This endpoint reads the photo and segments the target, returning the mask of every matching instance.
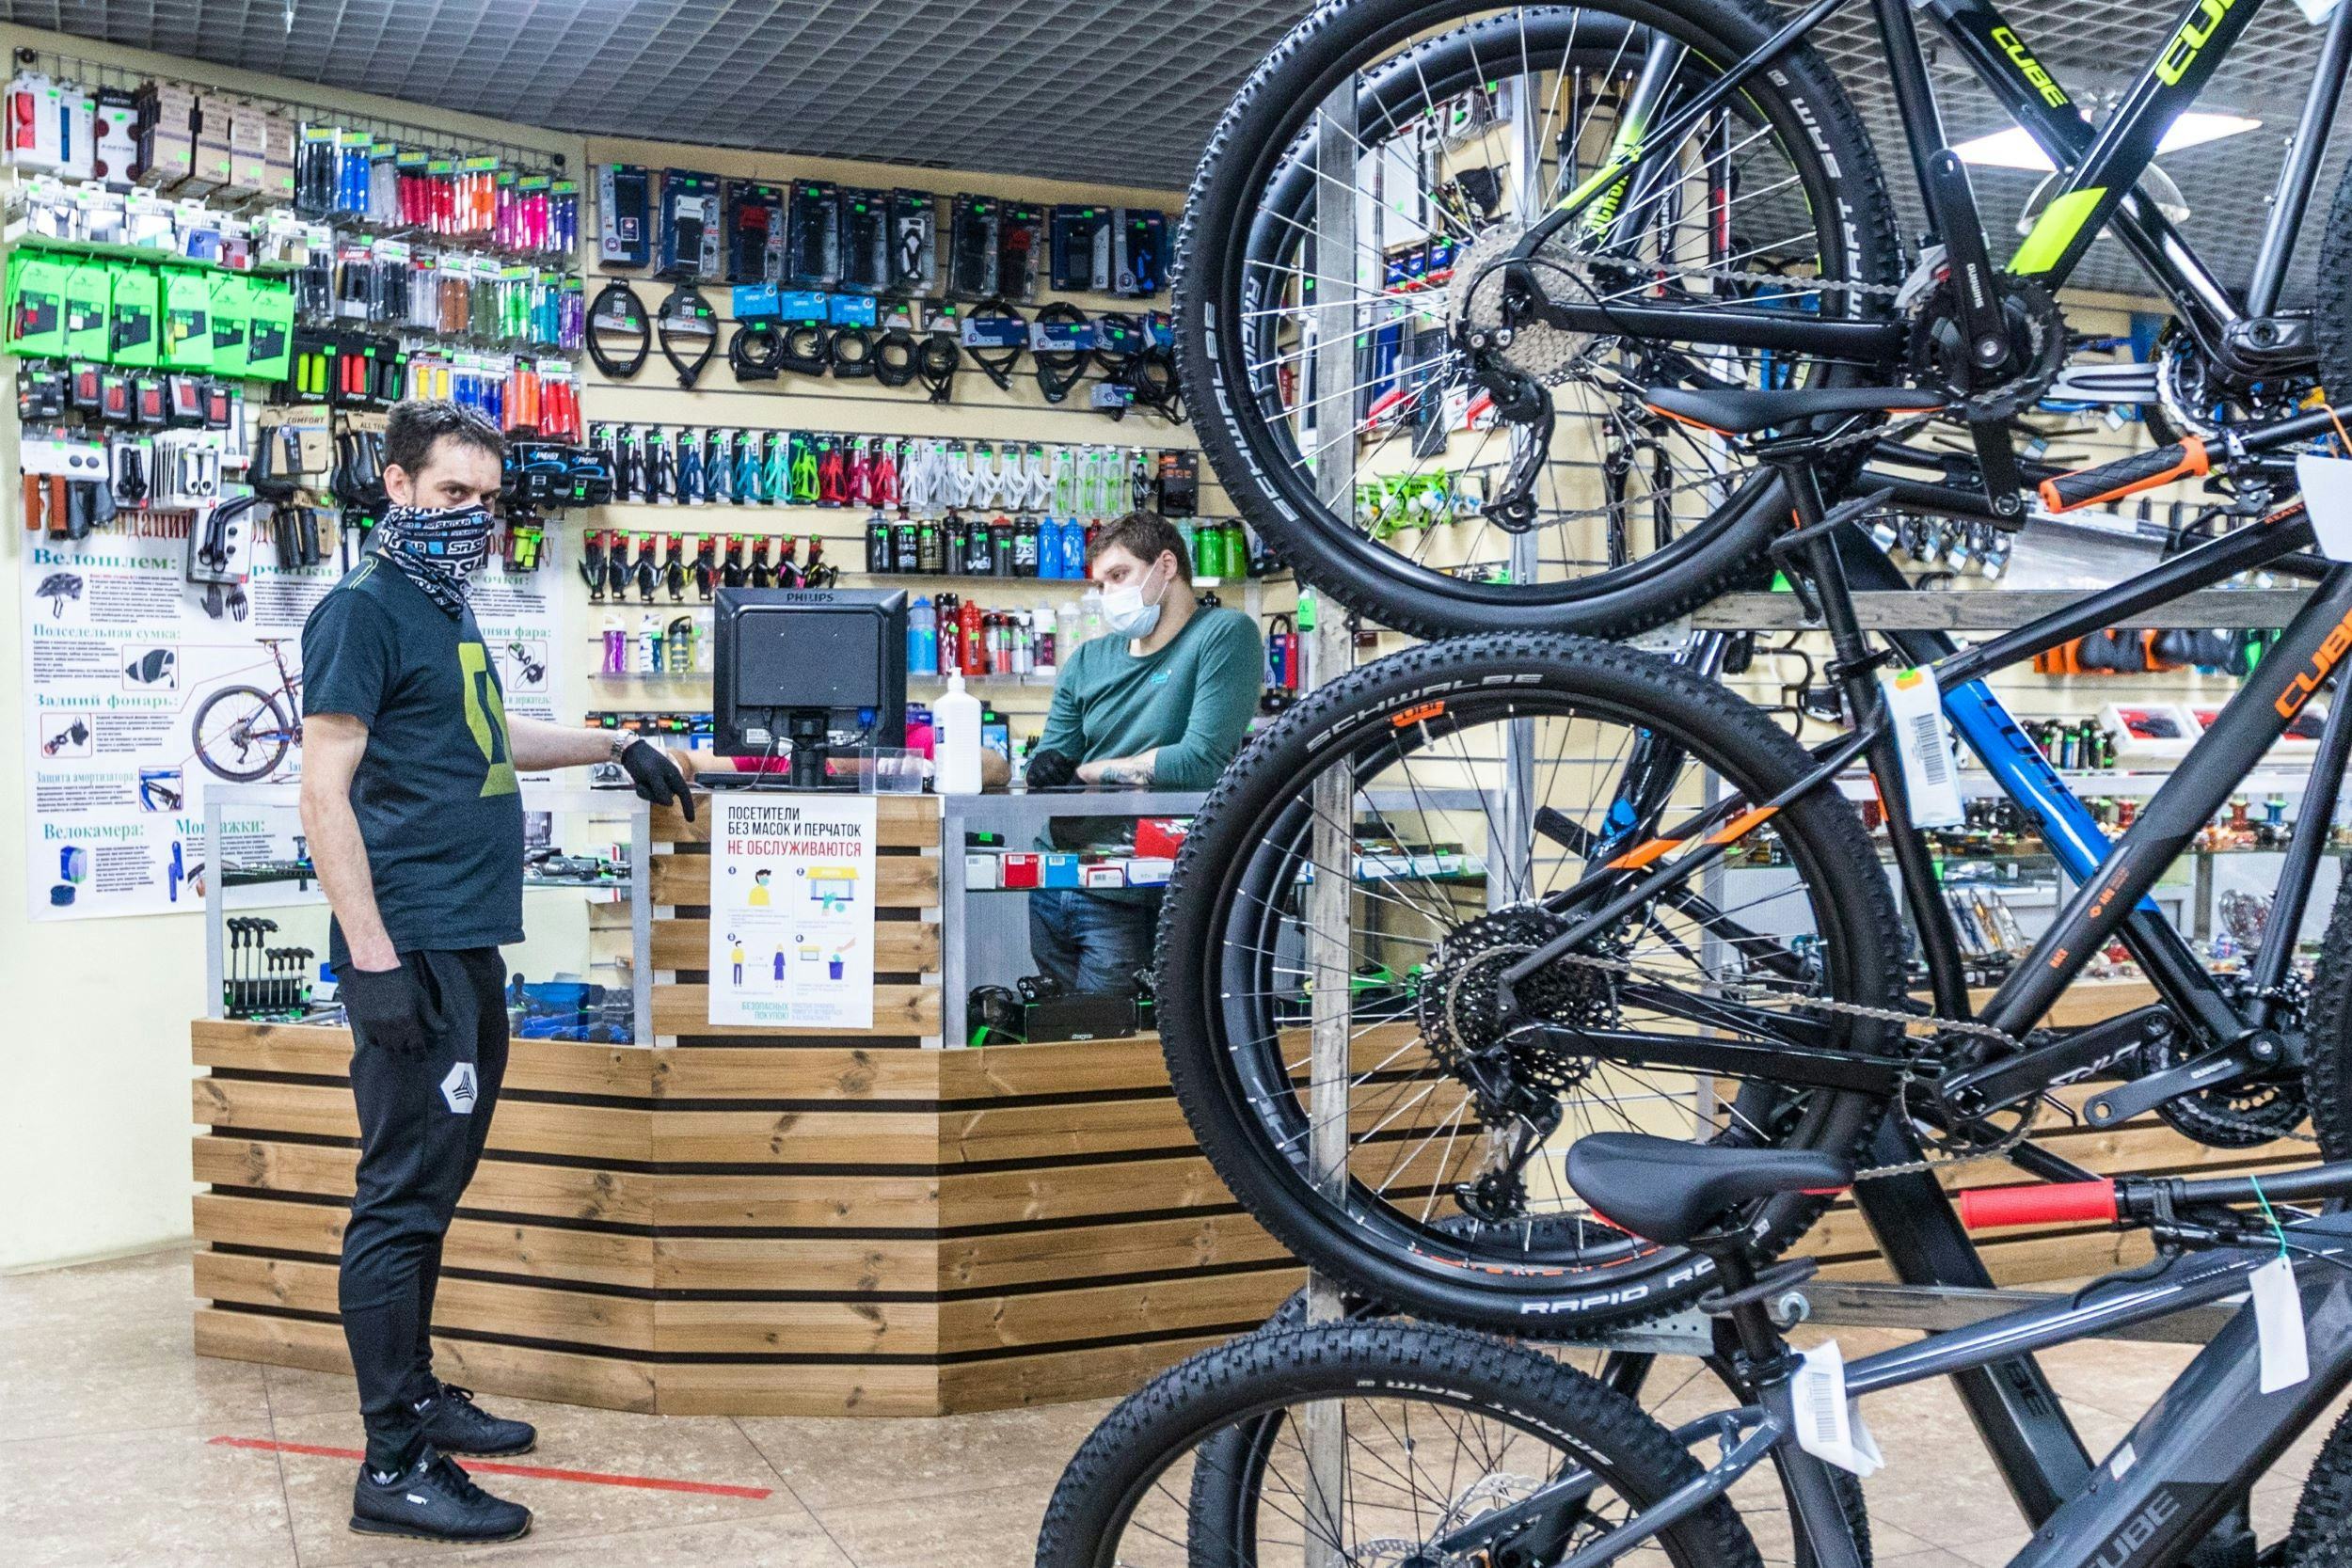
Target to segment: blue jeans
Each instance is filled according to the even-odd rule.
[[[1071,994],[1133,996],[1140,990],[1136,973],[1152,966],[1162,895],[1157,891],[1112,898],[1081,890],[1040,890],[1031,893],[1029,907],[1030,944],[1040,973],[1059,982]]]

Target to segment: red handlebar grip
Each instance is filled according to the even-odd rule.
[[[2116,499],[2182,479],[2205,475],[2210,469],[2210,459],[2201,438],[2191,436],[2175,444],[2137,453],[2104,465],[2057,475],[2040,484],[2039,493],[2046,509],[2055,514]]]
[[[2115,1184],[2111,1180],[2052,1184],[2042,1183],[1967,1190],[1960,1194],[1959,1210],[1963,1226],[1970,1229],[2035,1224],[2097,1221],[2113,1224],[2118,1214]]]

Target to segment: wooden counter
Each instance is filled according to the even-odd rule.
[[[1255,1326],[1300,1282],[1301,1273],[1232,1201],[1193,1147],[1152,1040],[925,1050],[939,1017],[938,808],[931,799],[884,799],[877,1030],[864,1036],[709,1027],[703,1022],[707,861],[693,828],[656,814],[655,1048],[517,1039],[485,1158],[449,1234],[436,1322],[442,1375],[485,1391],[660,1413],[929,1415],[1120,1394],[1181,1355]],[[196,1145],[196,1348],[209,1354],[337,1371],[348,1365],[336,1310],[336,1263],[357,1154],[344,1030],[202,1021],[194,1025]],[[2093,1169],[2238,1169],[2309,1157],[2304,1144],[2232,1153],[2202,1149],[2153,1120],[2122,1130],[2052,1132],[2054,1145]],[[2058,1227],[1991,1243],[1987,1260],[2005,1282],[2090,1272],[2119,1254],[2113,1233]],[[1836,1275],[1882,1273],[1860,1217],[1841,1204],[1811,1239]],[[2145,987],[2073,990],[2069,1022],[2137,1005]],[[1991,1164],[1960,1173],[1965,1183],[2014,1178]]]

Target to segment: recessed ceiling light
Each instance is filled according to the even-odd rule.
[[[2054,165],[2023,127],[2011,126],[2002,131],[1965,141],[1953,148],[1965,164],[2042,172],[2052,172]],[[2232,114],[2191,109],[2179,116],[2162,136],[2156,150],[2160,153],[2175,151],[2255,130],[2263,124],[2262,119]]]

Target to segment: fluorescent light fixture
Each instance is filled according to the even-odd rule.
[[[2042,172],[2053,172],[2054,165],[2022,127],[2014,126],[1959,144],[1954,150],[1968,165]],[[2159,141],[2158,153],[2172,152],[2255,130],[2262,126],[2262,119],[2237,115],[2193,109],[2179,115]]]

